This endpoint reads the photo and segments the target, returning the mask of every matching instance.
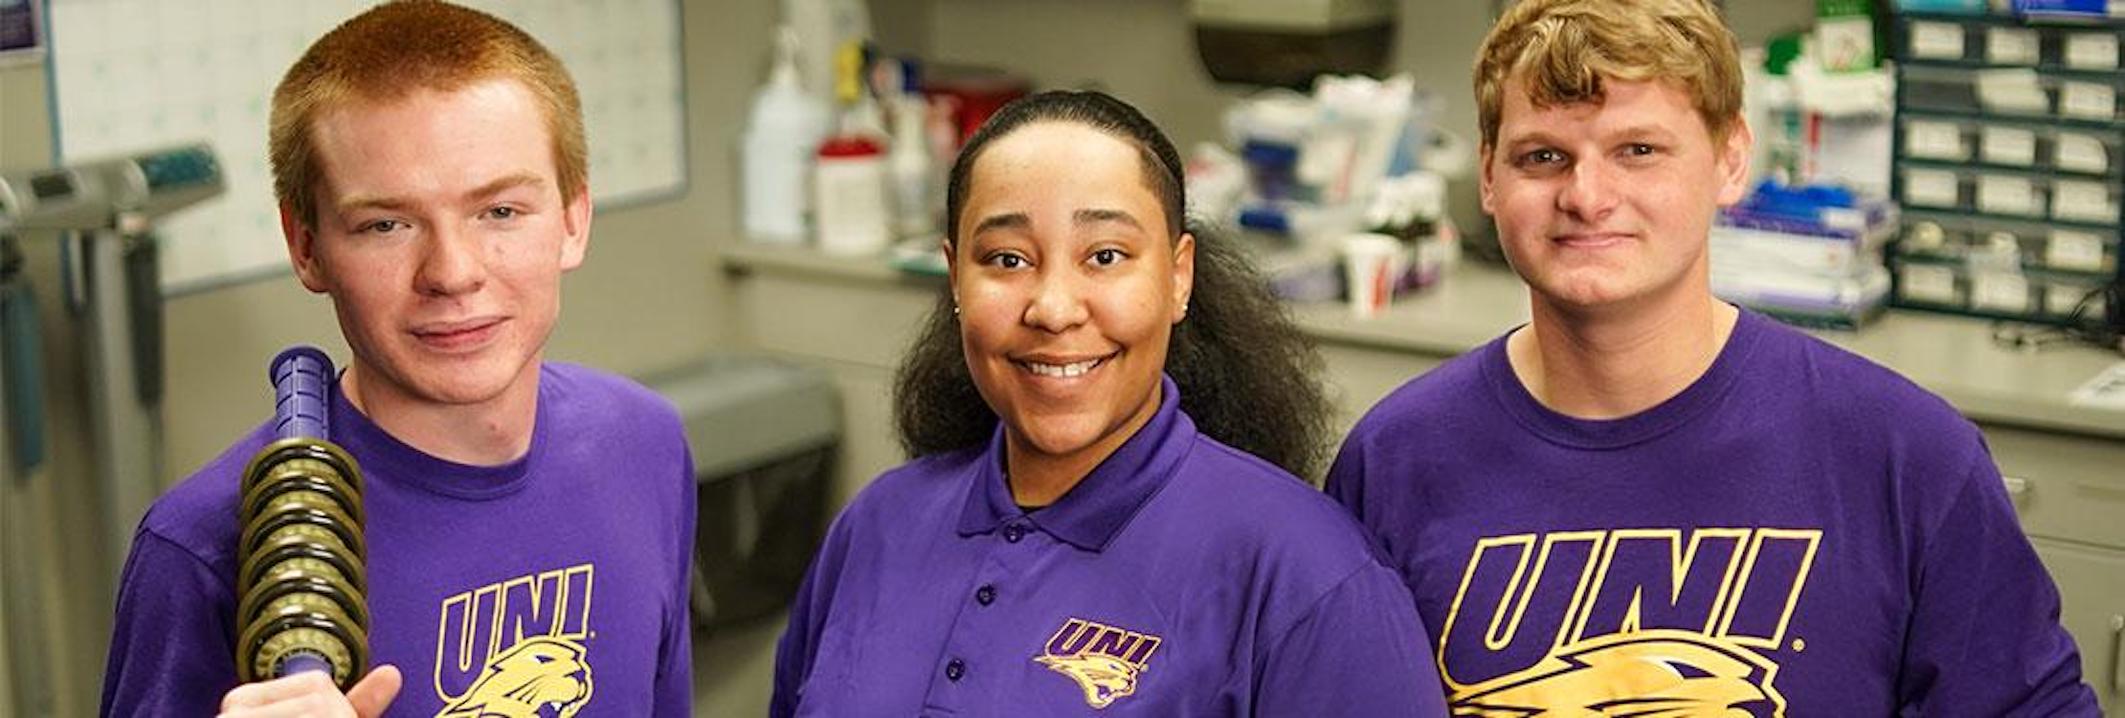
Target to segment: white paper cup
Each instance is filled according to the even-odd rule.
[[[1346,274],[1347,294],[1353,313],[1360,318],[1375,316],[1384,310],[1392,299],[1395,286],[1406,267],[1406,251],[1401,242],[1392,237],[1374,233],[1360,233],[1344,237],[1341,246]]]

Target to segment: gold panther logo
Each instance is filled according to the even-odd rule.
[[[1087,704],[1095,709],[1103,709],[1119,699],[1135,693],[1141,673],[1145,671],[1149,660],[1162,641],[1159,637],[1140,633],[1079,618],[1071,618],[1050,638],[1043,655],[1034,657],[1037,662],[1075,681],[1082,691]]]
[[[1136,667],[1115,658],[1099,655],[1080,655],[1066,657],[1042,656],[1035,659],[1053,670],[1070,677],[1079,684],[1088,705],[1096,709],[1103,709],[1118,699],[1134,693],[1138,671]]]
[[[436,718],[568,718],[575,715],[590,698],[593,688],[590,668],[585,659],[586,650],[570,639],[540,636],[526,638],[489,662],[479,678],[464,696],[447,706]]]
[[[1730,717],[1783,718],[1786,702],[1771,684],[1777,666],[1745,648],[1700,634],[1664,629],[1601,636],[1563,647],[1530,668],[1467,687],[1456,694],[1450,704],[1455,716],[1474,718],[1530,718],[1536,716],[1643,716],[1649,718],[1725,718]]]

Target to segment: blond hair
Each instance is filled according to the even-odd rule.
[[[1473,74],[1483,145],[1495,146],[1507,83],[1518,79],[1536,107],[1601,102],[1605,99],[1604,79],[1675,82],[1686,92],[1715,141],[1725,139],[1741,113],[1743,92],[1737,41],[1708,0],[1521,0],[1498,20],[1480,46]]]
[[[485,13],[435,0],[400,0],[379,5],[341,24],[315,42],[287,72],[273,95],[269,129],[269,151],[276,197],[307,225],[315,227],[316,211],[313,193],[323,176],[313,136],[315,121],[325,110],[352,101],[394,101],[420,90],[448,92],[490,79],[518,80],[541,106],[551,139],[560,196],[573,200],[587,183],[588,162],[580,99],[574,83],[558,58],[521,29]]]

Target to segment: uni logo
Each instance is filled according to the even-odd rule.
[[[1134,693],[1141,673],[1145,670],[1152,655],[1163,641],[1160,637],[1072,617],[1048,640],[1043,655],[1034,658],[1037,662],[1076,681],[1083,693],[1087,704],[1095,709],[1103,709],[1119,699]]]
[[[573,716],[589,700],[593,685],[584,642],[587,637],[595,566],[587,563],[496,582],[444,599],[438,628],[434,688],[446,705],[438,717],[475,716]]]
[[[1479,539],[1470,557],[1440,638],[1439,663],[1457,716],[1525,716],[1551,711],[1592,715],[1651,710],[1664,716],[1726,715],[1783,716],[1786,702],[1773,686],[1778,665],[1766,656],[1781,649],[1822,538],[1820,529],[1702,528],[1688,532],[1678,529],[1627,529],[1509,535]]]

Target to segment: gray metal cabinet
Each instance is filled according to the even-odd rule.
[[[2125,661],[2121,640],[2125,640],[2125,551],[2095,548],[2056,540],[2033,538],[2032,542],[2058,584],[2063,598],[2061,621],[2075,638],[2080,650],[2084,680],[2093,687],[2109,718],[2125,718]]]
[[[1984,429],[2024,527],[2062,593],[2062,621],[2080,648],[2083,674],[2111,718],[2125,718],[2125,634],[2125,441],[2041,432],[1987,425]]]

